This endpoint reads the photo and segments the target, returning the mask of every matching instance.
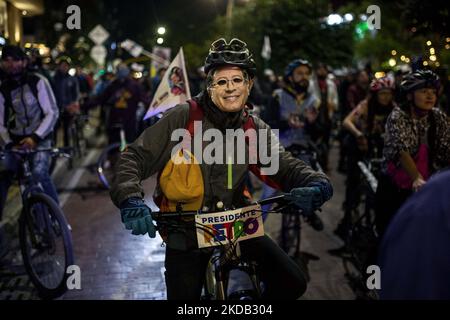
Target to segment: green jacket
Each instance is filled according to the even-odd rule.
[[[115,205],[119,207],[124,200],[133,197],[144,198],[144,192],[141,182],[156,173],[160,173],[170,159],[172,149],[180,142],[171,140],[172,132],[176,129],[186,129],[189,119],[189,104],[181,104],[171,109],[155,124],[144,131],[135,142],[129,145],[126,151],[122,153],[116,168],[116,180],[111,189],[110,194]],[[202,208],[206,207],[210,210],[214,210],[218,201],[222,201],[226,208],[245,206],[248,202],[243,193],[249,168],[248,160],[246,164],[232,164],[232,188],[228,189],[228,164],[200,164],[204,183],[204,195]],[[279,169],[277,173],[268,177],[274,182],[285,192],[289,192],[292,188],[305,186],[312,182],[320,180],[329,181],[326,175],[315,171],[304,162],[294,157],[282,147],[275,136],[276,144],[280,154],[279,161]],[[269,126],[256,116],[252,116],[257,130],[260,129],[269,130],[269,133],[273,134]],[[202,131],[215,127],[205,115],[202,120]],[[155,193],[159,193],[161,189],[157,187]],[[225,151],[225,137],[223,137]],[[249,144],[245,144],[246,151]],[[203,148],[207,145],[204,141]],[[272,146],[268,146],[270,151]]]

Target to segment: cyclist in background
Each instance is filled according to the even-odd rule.
[[[274,90],[273,97],[269,104],[269,110],[277,110],[277,117],[276,121],[272,121],[272,127],[279,129],[280,141],[283,147],[287,148],[297,143],[304,143],[310,140],[310,135],[322,131],[317,121],[320,99],[314,94],[314,90],[310,83],[312,72],[312,66],[307,60],[297,59],[290,62],[286,68],[284,74],[284,87]],[[315,229],[321,229],[323,225],[318,216],[313,212],[308,220]],[[266,198],[272,196],[276,193],[276,189],[264,184],[261,198]],[[267,205],[262,207],[265,213],[271,208]]]
[[[253,122],[255,129],[267,130],[269,135],[273,135],[267,125],[256,117],[249,115],[247,101],[255,71],[255,63],[245,43],[235,38],[228,42],[222,38],[214,42],[205,61],[205,71],[207,75],[207,88],[188,104],[179,105],[171,109],[154,125],[146,129],[142,135],[122,153],[118,166],[116,182],[111,190],[112,201],[121,209],[122,222],[135,235],[148,233],[150,237],[155,237],[155,230],[148,207],[143,202],[144,191],[140,182],[153,174],[159,173],[156,199],[162,211],[173,211],[180,207],[183,211],[198,210],[214,211],[220,209],[219,202],[224,208],[241,207],[251,202],[245,195],[245,177],[250,169],[271,185],[289,193],[293,203],[307,212],[312,212],[332,197],[332,188],[327,177],[314,171],[303,162],[292,157],[274,138],[276,145],[271,146],[271,140],[258,143],[267,143],[268,150],[279,150],[279,169],[274,175],[263,175],[259,165],[250,166],[247,158],[245,164],[232,164],[233,182],[227,180],[228,164],[224,162],[209,164],[202,162],[171,164],[171,153],[179,141],[170,141],[174,129],[187,128],[192,110],[197,110],[197,116],[201,112],[202,128],[215,128],[224,135],[221,147],[225,149],[225,133],[227,129],[241,129],[249,121]],[[159,231],[167,242],[165,264],[168,299],[199,299],[208,261],[212,253],[211,249],[198,249],[196,241],[196,229],[193,221],[179,221],[185,232],[171,230]],[[242,256],[256,261],[261,270],[261,277],[265,285],[264,298],[279,299],[296,299],[306,291],[306,277],[297,264],[292,260],[268,236],[264,236],[240,242]],[[234,154],[244,152],[250,147],[246,143],[245,150],[239,150],[235,144]],[[184,151],[184,156],[192,157]]]
[[[110,108],[107,111],[107,125],[108,143],[111,144],[116,142],[120,142],[120,132],[119,127],[123,128],[127,142],[133,142],[136,138],[138,134],[137,130],[138,126],[137,122],[138,120],[136,116],[138,110],[139,104],[149,105],[151,102],[150,96],[146,95],[143,86],[139,83],[131,78],[130,74],[130,70],[128,66],[124,64],[120,64],[117,68],[116,77],[103,91],[100,95],[90,98],[83,108],[90,108],[99,105]]]
[[[369,96],[360,102],[356,108],[351,111],[349,115],[344,119],[343,126],[349,133],[344,141],[347,152],[347,174],[345,200],[343,204],[344,212],[344,216],[335,232],[337,234],[345,240],[351,223],[352,212],[358,208],[361,195],[360,176],[360,170],[357,163],[365,158],[381,158],[384,142],[384,134],[387,117],[396,105],[393,100],[394,94],[394,83],[389,77],[383,77],[385,78],[375,79],[371,82]]]
[[[69,74],[69,70],[72,64],[71,58],[64,56],[57,59],[58,67],[53,78],[55,96],[61,116],[61,120],[63,128],[63,140],[65,148],[69,146],[69,129],[70,123],[75,115],[80,112],[80,107],[79,103],[80,95],[79,84],[77,78]]]
[[[49,83],[43,76],[26,71],[26,55],[19,46],[5,46],[2,51],[2,66],[7,76],[0,86],[0,146],[7,150],[13,148],[34,149],[39,147],[47,148],[52,146],[52,133],[58,118],[58,110],[52,90]],[[51,159],[50,154],[46,152],[38,152],[33,156],[31,170],[35,180],[41,183],[45,193],[51,197],[58,203],[57,191],[50,177],[49,170]],[[0,220],[5,203],[8,190],[17,167],[17,161],[12,155],[8,154],[3,161],[3,170],[0,174]]]
[[[450,126],[445,114],[437,107],[437,93],[439,89],[439,77],[430,70],[419,70],[405,76],[401,84],[403,99],[398,107],[394,108],[387,120],[385,142],[383,153],[385,160],[383,173],[379,179],[376,197],[376,220],[378,233],[382,235],[394,214],[410,195],[419,190],[425,185],[428,178],[437,171],[450,165]]]

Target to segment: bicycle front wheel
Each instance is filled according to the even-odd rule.
[[[300,254],[301,227],[300,217],[299,213],[284,213],[282,216],[281,242],[281,247],[286,253],[292,257],[298,257]]]
[[[26,269],[41,298],[46,299],[53,299],[62,295],[67,289],[66,283],[68,276],[66,272],[68,267],[74,264],[74,260],[71,235],[65,218],[61,209],[52,198],[42,193],[37,193],[30,196],[25,203],[19,224],[19,233],[21,249],[24,263]]]
[[[120,149],[121,143],[113,143],[106,148],[102,153],[99,158],[97,162],[97,174],[101,182],[106,189],[110,189],[115,177],[115,166],[120,156]]]

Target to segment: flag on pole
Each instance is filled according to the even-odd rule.
[[[158,87],[151,103],[144,118],[144,120],[156,115],[164,112],[178,104],[184,103],[191,98],[187,74],[185,67],[184,55],[181,47],[178,54],[170,64],[165,74]]]

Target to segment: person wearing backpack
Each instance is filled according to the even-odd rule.
[[[20,47],[8,45],[3,48],[1,57],[2,67],[6,74],[5,80],[1,82],[0,91],[0,147],[7,150],[13,148],[31,149],[52,147],[52,134],[59,115],[58,110],[53,92],[48,81],[41,75],[27,71],[26,64],[27,56]],[[33,157],[31,170],[35,180],[41,183],[45,193],[51,197],[58,203],[58,195],[49,173],[51,158],[49,152],[38,152]],[[2,162],[2,166],[0,174],[0,219],[6,200],[8,190],[17,167],[17,162],[12,155],[8,154]]]
[[[255,116],[251,116],[247,101],[255,71],[255,63],[245,43],[237,38],[228,42],[222,38],[212,43],[205,61],[205,71],[207,75],[206,89],[187,103],[172,108],[155,124],[145,130],[142,135],[122,153],[117,168],[117,176],[110,193],[114,204],[120,208],[122,221],[134,235],[148,234],[151,238],[155,237],[155,228],[152,222],[150,209],[143,202],[144,192],[140,181],[158,173],[158,182],[154,198],[161,211],[192,210],[214,211],[222,208],[243,207],[252,201],[246,197],[245,178],[250,170],[267,183],[286,192],[290,192],[290,200],[305,212],[312,212],[332,197],[332,187],[326,175],[314,171],[303,162],[295,158],[282,147],[268,125]],[[191,161],[185,163],[176,161],[177,156],[193,160],[197,155],[183,150],[184,140],[179,150],[179,140],[172,140],[172,134],[178,129],[186,129],[191,137],[199,133],[203,135],[211,129],[223,137],[221,147],[225,148],[227,131],[256,129],[259,146],[264,141],[261,137],[263,131],[274,137],[266,142],[268,150],[278,150],[279,167],[277,171],[269,176],[260,163],[252,164],[246,159],[246,163],[232,164],[232,177],[229,181],[229,163],[219,162],[211,163]],[[184,232],[169,230],[158,230],[166,243],[165,272],[168,299],[200,299],[205,272],[212,250],[199,249],[196,242],[195,225],[192,220],[182,220],[178,222],[185,227]],[[306,276],[297,264],[267,236],[241,241],[242,255],[257,262],[261,270],[261,278],[265,285],[263,299],[297,299],[306,291]],[[247,152],[257,145],[249,142],[234,150],[234,154]],[[204,140],[201,145],[203,152],[211,144]],[[195,132],[201,126],[202,131]]]

